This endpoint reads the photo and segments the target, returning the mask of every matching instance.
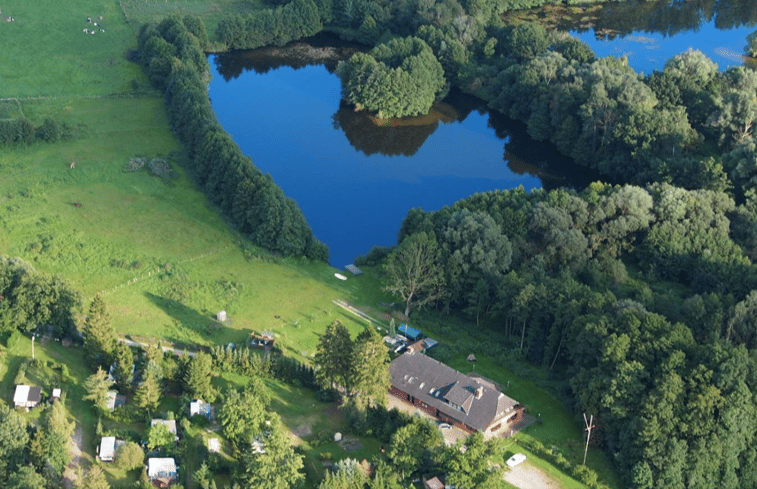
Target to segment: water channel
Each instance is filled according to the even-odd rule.
[[[267,172],[302,209],[316,236],[331,248],[331,264],[340,268],[375,245],[392,246],[407,210],[417,207],[432,211],[477,192],[499,189],[571,186],[579,188],[599,177],[576,165],[543,142],[532,141],[521,124],[489,111],[481,101],[453,89],[443,102],[435,105],[427,118],[381,123],[341,103],[341,85],[333,71],[339,59],[346,59],[356,47],[323,35],[306,43],[212,56],[213,77],[209,89],[213,107],[222,125],[262,171]],[[735,0],[725,5],[702,1],[640,2],[569,8],[560,12],[531,11],[519,14],[546,22],[557,19],[553,26],[570,32],[588,42],[599,56],[626,54],[632,67],[646,73],[662,68],[666,59],[691,47],[706,52],[721,68],[740,63],[745,39],[757,22],[757,2]]]

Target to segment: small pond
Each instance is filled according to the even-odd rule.
[[[424,118],[405,120],[377,121],[341,103],[341,84],[333,70],[337,59],[349,55],[343,49],[327,48],[315,50],[310,44],[296,43],[287,49],[271,48],[213,56],[211,62],[213,77],[209,89],[213,107],[221,124],[261,170],[271,174],[277,184],[299,204],[316,236],[331,248],[331,265],[342,267],[375,245],[393,246],[402,221],[409,209],[419,207],[429,211],[438,209],[477,192],[522,186],[529,190],[540,187],[583,186],[597,177],[584,168],[578,167],[547,145],[530,139],[521,125],[496,114],[490,114],[481,101],[454,90]],[[311,61],[304,61],[296,53],[305,53]],[[310,64],[315,57],[320,64]]]

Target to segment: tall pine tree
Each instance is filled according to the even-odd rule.
[[[156,410],[160,402],[162,391],[160,380],[155,371],[148,371],[142,383],[137,389],[135,396],[135,402],[136,406],[149,412],[152,412]]]
[[[387,395],[390,385],[390,379],[388,366],[390,361],[387,347],[385,346],[381,337],[372,327],[368,327],[358,335],[352,349],[351,360],[350,401],[355,408],[362,409],[368,407],[387,406]]]
[[[90,305],[88,314],[84,328],[84,347],[86,359],[92,368],[99,366],[108,368],[111,364],[116,341],[116,336],[115,331],[111,323],[111,319],[106,309],[106,304],[100,295],[96,295]]]
[[[215,399],[215,393],[211,385],[212,358],[207,354],[201,352],[189,362],[184,377],[184,387],[186,392],[195,398],[204,400],[206,402],[213,402]]]

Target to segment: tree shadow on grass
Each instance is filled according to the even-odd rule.
[[[199,337],[210,342],[217,342],[230,336],[243,336],[246,341],[245,331],[239,330],[234,330],[225,326],[217,320],[183,304],[175,300],[156,295],[145,291],[145,296],[174,320],[175,326],[181,329],[187,337],[177,337],[164,331],[156,331],[156,335],[177,345],[188,345],[188,338]]]

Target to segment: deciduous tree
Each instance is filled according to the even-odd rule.
[[[398,295],[406,302],[405,315],[409,315],[413,306],[419,308],[442,297],[444,290],[444,277],[439,262],[440,255],[437,242],[434,236],[421,232],[409,236],[402,241],[396,249],[391,252],[386,261],[385,268],[387,275],[387,285],[384,286],[384,290]]]
[[[313,361],[316,368],[316,378],[321,386],[325,388],[348,387],[348,382],[351,377],[353,344],[348,330],[337,320],[327,326],[326,330],[320,338],[318,347]]]
[[[115,456],[117,466],[123,470],[130,471],[142,467],[144,464],[145,454],[141,447],[133,442],[128,442],[121,445],[117,450]]]
[[[175,435],[169,431],[168,427],[163,423],[157,423],[148,429],[148,440],[147,445],[149,450],[162,449],[173,446],[175,442]]]

